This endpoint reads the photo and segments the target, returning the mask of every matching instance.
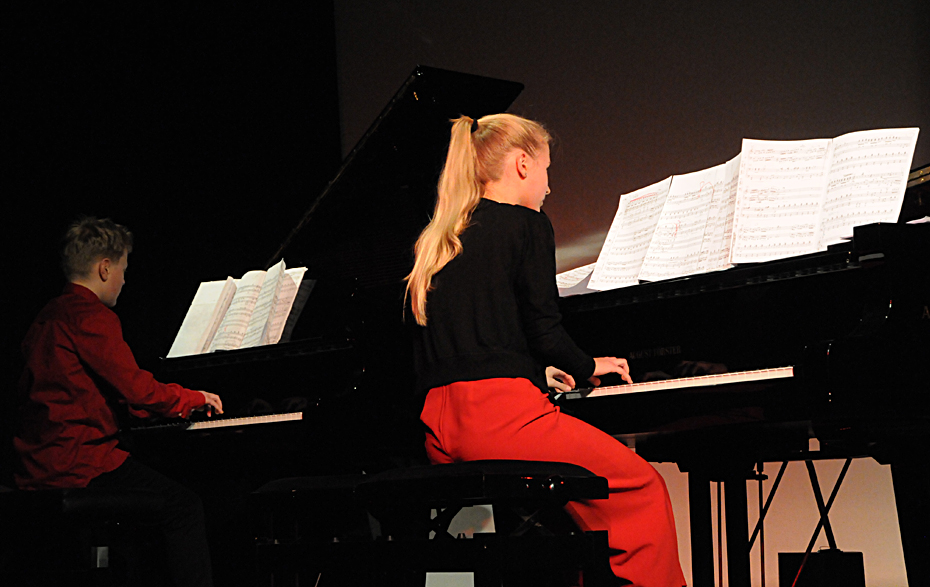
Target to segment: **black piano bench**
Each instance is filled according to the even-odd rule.
[[[0,532],[0,584],[40,586],[46,585],[103,586],[139,585],[139,577],[148,571],[137,568],[136,536],[131,537],[131,529],[138,524],[145,524],[155,512],[164,507],[164,498],[156,493],[142,490],[120,490],[63,489],[58,490],[24,491],[13,490],[0,493],[0,517],[3,521],[3,528]]]
[[[261,587],[288,587],[307,584],[316,585],[318,576],[327,565],[315,563],[318,553],[328,551],[336,545],[356,543],[371,543],[377,533],[366,510],[356,502],[354,493],[357,486],[369,477],[361,474],[278,479],[266,484],[250,495],[255,540],[256,586]],[[328,580],[319,582],[319,587],[334,583]],[[337,584],[351,585],[348,580]]]
[[[358,479],[348,500],[348,487],[320,518],[320,526],[329,529],[330,540],[308,539],[291,535],[297,539],[287,544],[265,542],[266,552],[259,548],[259,568],[287,570],[323,587],[364,584],[424,586],[426,572],[473,572],[475,587],[561,586],[576,585],[581,573],[587,587],[617,584],[609,568],[606,532],[580,532],[562,508],[569,501],[607,498],[608,481],[579,466],[563,463],[527,461],[476,461],[462,463],[397,469]],[[495,533],[454,537],[448,530],[454,517],[462,508],[475,505],[492,505]],[[314,485],[318,490],[303,491],[295,485],[291,499],[301,503],[295,517],[307,512],[306,500],[333,493],[338,482],[354,482],[345,478],[321,478],[313,482],[300,480],[304,488]],[[370,539],[360,539],[364,532],[333,532],[333,514],[343,507],[359,528],[358,512],[370,513]],[[281,505],[286,498],[281,485],[259,489],[266,503]],[[273,585],[288,584],[279,571]],[[317,502],[316,510],[326,510],[326,506]]]

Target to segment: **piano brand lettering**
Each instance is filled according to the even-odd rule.
[[[681,355],[681,345],[676,345],[674,346],[660,347],[630,351],[627,355],[631,359],[640,359],[669,356]]]

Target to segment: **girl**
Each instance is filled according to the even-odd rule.
[[[613,573],[635,585],[681,587],[685,582],[679,565],[674,520],[665,484],[654,468],[607,434],[560,411],[548,401],[545,364],[556,367],[566,385],[590,379],[596,385],[601,374],[616,373],[631,383],[627,361],[613,357],[591,358],[576,346],[562,327],[557,304],[553,227],[540,209],[548,193],[549,135],[540,124],[506,113],[473,120],[466,115],[454,121],[446,162],[439,181],[435,215],[417,240],[415,265],[407,280],[407,294],[417,326],[414,355],[418,390],[428,392],[421,418],[427,428],[426,450],[433,464],[486,459],[546,460],[577,464],[609,480],[609,499],[569,503],[566,509],[583,530],[608,530]]]

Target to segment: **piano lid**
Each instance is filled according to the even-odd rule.
[[[436,184],[445,158],[451,127],[450,120],[464,114],[474,117],[505,111],[524,87],[519,83],[419,66],[411,74],[346,159],[335,177],[314,201],[283,243],[267,262],[269,266],[283,257],[289,266],[307,266],[310,274],[316,279],[340,282],[354,281],[354,286],[361,289],[399,283],[412,267],[412,245],[433,211]]]
[[[290,341],[266,347],[167,359],[164,363],[165,370],[192,373],[205,369],[209,377],[233,364],[278,361],[283,357],[305,366],[323,355],[341,356],[353,347],[342,343],[349,339],[357,342],[364,325],[366,339],[392,335],[402,327],[401,298],[404,278],[413,266],[413,243],[433,212],[436,184],[446,155],[452,119],[464,114],[474,117],[505,111],[524,87],[520,83],[420,66],[413,71],[342,164],[336,176],[310,206],[266,264],[266,268],[284,258],[290,267],[305,266],[309,269],[305,280],[315,280],[314,288],[300,314]]]

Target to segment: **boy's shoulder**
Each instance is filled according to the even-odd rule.
[[[106,322],[115,321],[118,325],[118,319],[115,313],[101,302],[90,290],[74,284],[68,284],[60,295],[49,301],[36,318],[35,323],[61,322],[77,328],[88,320],[97,321],[101,320]]]

